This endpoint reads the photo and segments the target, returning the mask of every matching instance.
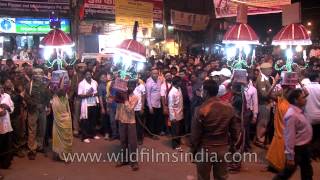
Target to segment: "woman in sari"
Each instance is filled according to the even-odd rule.
[[[282,83],[281,87],[276,85],[278,84],[275,82],[279,80],[275,80],[273,85],[269,92],[270,96],[275,102],[274,124],[274,129],[275,129],[272,141],[270,146],[267,152],[266,158],[269,163],[270,166],[267,168],[270,170],[282,171],[284,169],[285,165],[285,154],[284,133],[283,135],[284,127],[284,117],[288,109],[290,104],[287,100],[287,96],[292,89],[295,89],[295,86],[283,85]]]
[[[71,115],[68,98],[67,97],[66,92],[63,85],[64,80],[63,79],[60,83],[59,89],[56,91],[52,99],[52,108],[54,117],[52,137],[53,141],[52,147],[54,154],[54,158],[55,160],[59,160],[66,161],[65,157],[66,157],[67,153],[71,153],[72,151],[72,143],[73,139],[72,122]]]

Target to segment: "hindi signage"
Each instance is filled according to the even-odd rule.
[[[118,0],[85,0],[84,6],[85,10],[85,17],[91,19],[115,20],[115,5]],[[153,21],[156,22],[162,22],[163,16],[163,0],[140,0],[137,2],[143,2],[152,3],[153,5]]]
[[[209,21],[209,16],[207,15],[196,14],[179,11],[175,10],[171,10],[171,24],[173,24],[175,28],[176,29],[188,31],[201,31],[206,29],[208,25]]]
[[[291,4],[291,0],[213,0],[215,11],[216,18],[231,17],[233,17],[237,15],[237,7],[239,3],[247,4],[248,8],[248,15],[265,14],[282,12],[282,10],[281,6],[287,5]]]
[[[139,22],[139,27],[145,27],[152,28],[153,26],[153,5],[154,4],[145,2],[128,0],[117,0],[115,6],[115,16],[116,24],[121,25],[129,26],[133,26],[136,20]]]
[[[70,7],[69,0],[13,0],[0,0],[0,14],[7,15],[14,15],[35,16],[48,16],[51,11],[56,11],[59,15],[63,16],[67,16],[70,11]]]

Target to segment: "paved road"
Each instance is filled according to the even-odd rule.
[[[108,179],[123,180],[190,180],[195,179],[196,175],[195,165],[189,162],[181,163],[158,163],[148,162],[140,163],[140,170],[136,172],[131,171],[129,166],[118,168],[116,168],[114,162],[107,162],[93,163],[89,162],[85,163],[72,163],[66,164],[62,162],[56,162],[47,157],[42,154],[38,154],[35,161],[30,161],[26,158],[15,158],[13,164],[9,170],[0,170],[6,176],[5,180],[106,180]],[[265,165],[262,161],[265,152],[257,149],[259,156],[259,163],[245,163],[240,173],[230,175],[230,180],[237,180],[241,179],[252,180],[270,180],[274,174],[263,171]],[[99,153],[112,152],[117,152],[119,149],[119,142],[115,141],[111,142],[103,140],[94,140],[89,144],[82,143],[77,139],[75,139],[74,146],[74,152],[95,152]],[[146,138],[144,145],[140,148],[148,148],[149,151],[153,148],[158,152],[174,152],[170,147],[170,142],[166,138],[156,141]],[[313,165],[315,176],[315,180],[320,179],[320,163],[313,163]],[[296,172],[292,179],[296,180],[300,179],[300,173]]]

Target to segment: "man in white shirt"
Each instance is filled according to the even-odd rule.
[[[171,80],[172,82],[172,74],[168,72],[165,75],[165,80],[161,85],[160,92],[162,105],[163,109],[163,113],[165,121],[169,120],[168,119],[169,114],[168,105],[168,94],[172,87]]]
[[[20,52],[20,60],[29,60],[29,57],[28,50],[29,49],[25,48]]]
[[[143,81],[139,83],[138,86],[136,86],[133,92],[134,95],[138,97],[138,102],[134,109],[135,111],[136,124],[137,128],[137,132],[138,144],[141,145],[143,144],[144,134],[145,119],[144,118],[144,110],[146,95],[146,88]]]
[[[92,75],[90,71],[88,69],[85,74],[85,78],[79,83],[78,90],[78,94],[81,99],[81,107],[80,120],[80,124],[82,135],[82,140],[86,143],[90,143],[90,142],[89,138],[100,139],[96,134],[95,129],[95,125],[97,112],[98,94],[97,90],[98,84],[95,80],[92,79]]]
[[[248,110],[249,113],[245,115],[245,120],[244,124],[246,133],[245,142],[245,150],[249,150],[250,148],[250,128],[251,123],[255,123],[257,119],[258,111],[258,97],[257,90],[254,86],[252,82],[249,78],[247,86],[245,87],[244,92],[246,100],[247,105],[246,106]]]
[[[162,120],[161,103],[161,94],[160,96],[161,81],[159,78],[159,73],[158,69],[154,68],[153,68],[151,72],[151,77],[148,78],[146,82],[146,95],[150,116],[149,123],[150,129],[153,134],[159,135],[161,131],[161,126],[163,119]],[[159,139],[157,136],[153,136],[153,139],[157,140]]]
[[[304,113],[308,121],[312,124],[313,128],[313,138],[311,147],[313,156],[316,157],[320,158],[320,83],[319,85],[320,80],[319,73],[315,72],[311,72],[309,75],[309,78],[311,82],[305,86],[309,94],[307,98],[307,102],[304,111]]]
[[[184,117],[183,110],[183,96],[180,88],[181,80],[179,77],[174,77],[172,81],[172,88],[169,92],[168,97],[169,119],[171,123],[172,135],[174,137],[180,136],[181,134],[181,129],[182,125],[181,123]],[[173,138],[172,140],[172,148],[177,150],[178,151],[182,151],[182,149],[180,145],[180,138]]]
[[[2,85],[0,85],[0,167],[7,169],[10,166],[12,157],[12,153],[7,153],[10,152],[12,143],[10,139],[11,133],[13,129],[11,125],[10,117],[9,113],[12,113],[14,109],[14,105],[12,101],[10,96],[6,93],[4,93],[4,89]]]

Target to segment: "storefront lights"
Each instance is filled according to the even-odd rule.
[[[155,26],[158,30],[159,29],[163,28],[163,24],[157,23],[156,22]]]

